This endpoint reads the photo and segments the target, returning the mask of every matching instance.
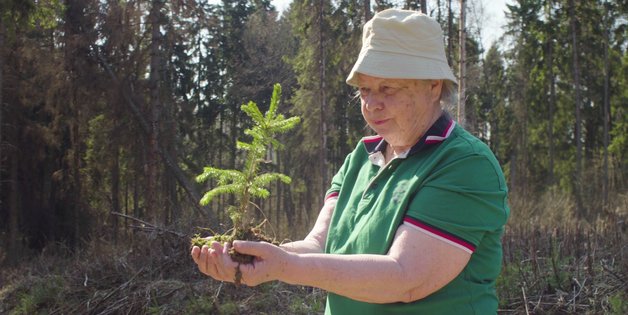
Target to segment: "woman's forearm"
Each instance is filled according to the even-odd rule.
[[[336,204],[336,199],[332,199],[326,201],[321,210],[313,228],[304,240],[282,244],[281,247],[290,252],[297,253],[322,253],[324,250],[329,224]]]
[[[413,288],[409,286],[402,266],[392,257],[384,255],[344,255],[322,254],[297,254],[291,256],[285,271],[279,280],[289,283],[316,287],[357,300],[373,303],[412,302],[411,292]]]
[[[289,283],[316,287],[357,300],[374,303],[385,303],[407,301],[414,286],[408,282],[401,264],[394,257],[387,255],[345,255],[323,254],[329,223],[336,201],[331,199],[324,206],[312,231],[304,240],[284,244],[280,246],[285,250],[293,254],[289,256],[290,261],[285,264],[286,267],[279,280]]]
[[[456,247],[411,228],[402,225],[398,230],[394,241],[387,255],[358,254],[354,255],[324,254],[288,254],[285,258],[284,270],[276,279],[286,282],[316,287],[357,300],[374,303],[410,302],[421,299],[440,289],[455,278],[459,274],[470,259],[470,254]]]
[[[316,241],[312,239],[306,239],[304,240],[296,241],[280,245],[280,247],[289,252],[301,254],[310,253],[322,253],[323,249],[320,244]]]
[[[294,244],[295,251],[289,251],[268,243],[237,241],[233,243],[234,249],[241,253],[259,257],[253,264],[240,266],[243,282],[251,287],[268,281],[277,280],[288,283],[316,287],[360,301],[376,303],[411,302],[425,297],[443,287],[457,276],[463,269],[470,257],[469,253],[413,228],[402,225],[398,230],[390,250],[385,255],[359,254],[350,255],[317,253],[301,253],[295,252],[308,248],[307,242]],[[218,270],[229,271],[236,265],[225,253],[223,259],[217,260]]]

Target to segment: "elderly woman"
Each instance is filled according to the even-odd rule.
[[[451,99],[456,81],[446,61],[440,25],[432,19],[418,12],[390,9],[378,13],[364,26],[362,50],[346,82],[358,88],[363,117],[377,135],[364,138],[347,158],[334,178],[314,227],[304,240],[277,246],[266,243],[236,241],[232,244],[236,251],[256,256],[254,264],[241,266],[242,283],[251,286],[274,280],[320,288],[328,291],[326,314],[495,314],[498,303],[495,290],[495,281],[500,271],[502,252],[500,238],[509,213],[505,180],[497,161],[486,145],[458,126],[443,109],[442,104]],[[233,281],[236,265],[227,254],[229,246],[214,242],[210,247],[194,248],[191,253],[201,272],[221,281]]]

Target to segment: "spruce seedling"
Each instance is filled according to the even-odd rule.
[[[251,118],[253,123],[252,127],[245,130],[245,134],[253,138],[250,143],[238,141],[237,148],[246,152],[246,158],[242,170],[228,170],[211,167],[205,167],[203,173],[196,177],[196,181],[202,183],[215,178],[217,186],[206,192],[199,202],[204,205],[209,204],[214,197],[223,194],[231,194],[235,196],[236,204],[228,207],[227,211],[233,224],[231,232],[205,239],[197,235],[192,239],[192,246],[199,246],[208,245],[213,241],[224,243],[239,239],[268,241],[270,239],[260,235],[259,228],[261,224],[256,226],[247,220],[249,210],[253,205],[252,198],[266,198],[271,194],[266,187],[273,181],[279,180],[287,184],[291,183],[291,178],[286,175],[274,172],[266,173],[260,173],[260,165],[266,162],[264,158],[269,147],[280,149],[284,146],[274,138],[279,134],[284,133],[294,128],[300,121],[299,117],[286,118],[281,114],[277,113],[281,92],[281,84],[275,84],[268,111],[263,115],[256,104],[252,101],[241,106],[241,110]],[[231,255],[234,260],[240,263],[251,263],[254,257],[240,254],[232,251]],[[236,283],[239,283],[239,267],[236,273]]]

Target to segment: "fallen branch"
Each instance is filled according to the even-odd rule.
[[[136,277],[144,271],[144,268],[141,268],[138,272],[133,275],[130,279],[115,289],[111,291],[103,298],[98,301],[92,308],[95,310],[100,304],[108,299],[112,296],[117,292],[123,289],[129,285]]]
[[[172,234],[180,238],[186,238],[187,236],[185,234],[171,230],[152,224],[148,222],[135,217],[124,214],[117,212],[112,211],[111,214],[135,221],[140,223],[143,225],[153,229],[160,232],[164,232]]]
[[[525,287],[523,286],[521,286],[522,293],[524,305],[525,307],[526,315],[529,315],[528,303],[525,291]]]
[[[573,304],[574,310],[576,309],[576,300],[579,296],[581,293],[583,289],[587,279],[585,278],[582,284],[574,277],[573,279],[575,282],[579,287],[577,294],[575,291],[576,289],[575,287],[573,288],[574,292],[572,299],[566,304]]]
[[[609,274],[611,275],[619,281],[622,285],[622,286],[626,286],[627,282],[626,280],[621,277],[623,276],[621,276],[609,268],[605,263],[601,262],[600,264],[603,269]]]

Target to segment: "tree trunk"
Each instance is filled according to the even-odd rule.
[[[119,155],[119,145],[115,135],[112,140],[112,146],[111,150],[113,154],[111,169],[111,194],[112,212],[120,213],[119,186],[120,180]],[[113,243],[117,245],[118,229],[118,222],[119,220],[117,216],[113,215],[109,217],[111,217],[112,221],[112,235]]]
[[[460,10],[459,33],[459,73],[458,92],[459,96],[457,112],[457,120],[462,126],[466,126],[465,104],[466,98],[465,94],[466,58],[466,43],[465,10],[466,0],[460,0]]]
[[[573,60],[573,69],[575,112],[575,135],[574,135],[576,143],[576,167],[574,177],[574,188],[577,211],[578,216],[584,216],[584,211],[582,197],[582,153],[581,128],[582,123],[581,112],[580,79],[580,68],[578,54],[578,41],[575,6],[574,0],[570,0],[569,5],[572,40]]]
[[[548,185],[555,185],[554,164],[554,142],[553,125],[554,113],[556,105],[555,76],[553,70],[553,33],[552,35],[553,29],[549,29],[547,33],[548,37],[547,44],[547,63],[550,93],[549,106],[548,129],[548,136],[549,174]],[[551,12],[551,6],[547,5],[546,8],[546,14],[548,23],[552,21]]]
[[[220,148],[219,152],[213,155],[217,158],[217,163],[213,164],[223,166],[223,152],[222,148],[224,148],[225,144],[225,137],[221,136],[226,134],[226,124],[223,112],[219,116],[220,121],[219,128],[218,136],[219,140],[219,144],[218,148]],[[225,216],[224,209],[226,209],[225,201],[225,196],[221,196],[219,200],[218,211],[216,211],[218,218],[219,222],[223,222],[225,220]]]
[[[549,149],[549,185],[555,185],[554,163],[554,159],[555,151],[553,127],[554,121],[554,113],[556,105],[556,100],[555,77],[553,71],[553,46],[554,45],[550,44],[549,51],[549,67],[550,89],[550,101],[549,108],[548,127]]]
[[[609,142],[610,142],[609,135],[610,113],[609,90],[610,73],[609,56],[609,37],[608,14],[608,8],[605,7],[605,27],[603,28],[604,32],[604,84],[603,125],[603,146],[604,144],[603,153],[603,179],[602,183],[603,195],[603,205],[606,209],[608,205],[609,185],[608,163],[609,164],[608,150]]]
[[[441,0],[437,0],[437,21],[440,23],[438,24],[442,23],[442,15],[441,4]]]
[[[267,214],[269,219],[274,226],[279,227],[281,226],[279,220],[279,214],[283,209],[281,202],[281,197],[283,193],[283,188],[280,182],[276,180],[275,187],[275,208],[270,207]],[[278,172],[283,173],[283,171],[281,168],[281,155],[277,150],[276,159],[276,169]]]
[[[320,136],[320,149],[319,168],[321,179],[321,191],[325,191],[327,184],[327,124],[326,113],[327,109],[326,80],[326,56],[324,40],[325,40],[324,33],[325,33],[324,26],[324,18],[325,0],[319,0],[319,56],[320,60],[319,65],[319,92],[321,105],[320,114],[320,124],[319,128]]]
[[[82,223],[80,218],[81,210],[83,203],[81,197],[82,187],[80,170],[81,162],[81,146],[82,138],[80,135],[81,110],[79,108],[79,103],[76,89],[74,88],[72,106],[75,110],[73,121],[70,125],[71,127],[71,148],[73,149],[73,153],[71,167],[71,172],[73,179],[73,195],[72,197],[74,202],[73,206],[74,228],[74,234],[73,245],[75,250],[78,250],[80,242],[81,224]]]
[[[19,190],[19,183],[18,172],[19,162],[17,152],[12,153],[14,154],[10,154],[9,189],[10,187],[9,196],[9,202],[8,206],[9,210],[8,243],[8,251],[7,260],[8,264],[12,265],[18,262],[20,244],[18,240],[19,224],[19,216],[20,212],[18,200]]]
[[[161,99],[160,95],[162,66],[161,50],[162,36],[160,31],[161,23],[161,11],[163,7],[163,1],[159,0],[153,1],[149,19],[151,27],[150,64],[149,87],[150,93],[149,126],[147,164],[146,205],[146,214],[154,220],[159,216],[157,189],[159,166],[158,155],[159,121],[162,109]]]
[[[237,107],[235,101],[232,106],[233,110],[231,121],[231,143],[229,147],[230,148],[230,152],[229,169],[236,169],[237,149],[238,129],[238,125],[239,111]],[[225,196],[228,200],[229,205],[235,205],[235,197],[232,193],[227,196]],[[226,207],[223,211],[226,211]]]
[[[134,217],[138,218],[142,217],[141,213],[141,209],[139,205],[139,194],[138,181],[134,181],[133,184],[133,213]],[[131,229],[131,243],[133,244],[136,229]]]
[[[363,5],[364,3],[364,19],[365,17],[364,23],[365,23],[371,19],[371,4],[370,0],[364,0]]]
[[[427,14],[427,2],[426,0],[422,0],[420,1],[421,11],[423,14]]]
[[[3,134],[2,132],[4,108],[3,91],[3,78],[4,56],[4,41],[6,28],[5,27],[2,14],[0,14],[0,197],[2,194],[2,186],[3,178],[2,176],[4,167],[3,166],[4,162],[3,149]],[[0,206],[3,206],[3,201],[1,197],[0,198]]]
[[[283,204],[282,212],[285,216],[286,220],[286,226],[290,227],[294,226],[296,222],[293,221],[295,206],[294,208],[294,203],[292,197],[293,185],[289,185],[285,190],[283,195],[283,199],[282,206]],[[285,152],[285,158],[283,159],[284,163],[284,173],[287,174],[293,175],[291,171],[293,169],[291,165],[292,157],[290,152]],[[287,232],[291,232],[289,227]]]
[[[130,214],[129,209],[129,180],[125,181],[124,190],[124,214],[127,216],[131,215]],[[124,229],[123,227],[124,234],[122,235],[127,236],[128,234],[128,220],[125,216],[124,221]]]
[[[452,0],[448,0],[448,21],[447,42],[447,57],[449,65],[453,65],[453,31],[454,33],[453,26],[453,17]]]

